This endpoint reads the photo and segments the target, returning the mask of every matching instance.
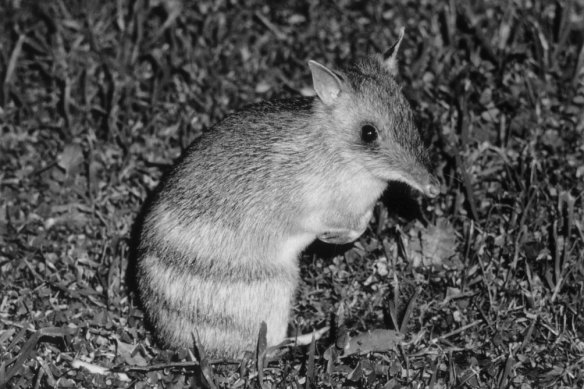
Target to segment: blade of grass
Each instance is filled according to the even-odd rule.
[[[259,330],[257,346],[256,355],[256,362],[258,374],[258,382],[263,389],[264,385],[264,375],[263,368],[264,370],[266,352],[267,346],[267,325],[263,320],[260,325],[260,330]]]
[[[399,329],[399,332],[405,335],[410,318],[413,311],[416,305],[417,299],[421,290],[417,289],[416,290],[414,294],[408,303],[401,325]]]
[[[13,78],[22,49],[23,44],[26,38],[26,34],[20,34],[12,52],[6,68],[6,72],[5,77],[3,81],[3,90],[2,101],[0,101],[0,106],[5,106],[8,102],[10,90],[12,83]]]
[[[308,352],[308,358],[306,374],[306,378],[305,389],[309,389],[315,387],[316,380],[315,379],[316,375],[315,368],[315,344],[316,340],[314,334],[312,337],[312,341],[309,347]]]

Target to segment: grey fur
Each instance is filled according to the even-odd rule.
[[[373,207],[389,180],[403,181],[422,191],[436,186],[436,182],[427,169],[427,153],[413,124],[411,111],[380,54],[361,59],[337,73],[343,85],[343,91],[333,105],[325,105],[317,98],[297,98],[259,103],[230,115],[189,147],[154,192],[140,228],[137,251],[138,291],[145,310],[161,341],[169,347],[192,346],[192,333],[197,333],[203,346],[211,355],[236,357],[246,350],[253,350],[261,320],[268,323],[268,342],[272,345],[283,340],[298,277],[297,256],[313,239],[342,243],[354,240],[366,229]],[[361,140],[361,126],[372,123],[379,131],[379,141],[368,144]]]

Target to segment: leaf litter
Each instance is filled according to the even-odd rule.
[[[584,180],[584,57],[583,2],[422,2],[353,2],[267,5],[257,1],[244,5],[219,1],[104,2],[84,5],[56,0],[38,4],[14,1],[1,3],[0,72],[4,77],[0,102],[0,387],[193,387],[198,376],[219,387],[518,387],[582,387],[584,383],[584,268]],[[292,331],[304,333],[331,325],[331,334],[301,347],[286,347],[282,356],[265,362],[260,375],[256,357],[241,361],[212,361],[189,350],[160,350],[146,327],[125,274],[132,222],[143,200],[182,149],[230,111],[252,102],[279,96],[312,95],[305,63],[310,58],[330,65],[367,52],[379,51],[393,41],[401,27],[407,27],[399,81],[414,108],[420,127],[435,153],[436,171],[443,188],[440,198],[418,204],[398,189],[377,209],[374,222],[360,241],[346,248],[311,247],[301,259],[302,281],[297,297]]]

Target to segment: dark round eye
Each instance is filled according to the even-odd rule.
[[[362,126],[361,131],[361,138],[364,142],[369,143],[373,142],[373,141],[377,140],[378,136],[378,132],[376,128],[372,125],[368,124]]]

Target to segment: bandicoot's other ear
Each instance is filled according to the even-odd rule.
[[[313,86],[319,98],[326,105],[332,105],[341,93],[343,83],[335,73],[323,65],[315,61],[311,60],[308,63],[312,74]]]
[[[385,68],[394,76],[397,75],[398,71],[397,52],[398,54],[399,49],[405,33],[405,27],[401,27],[398,40],[383,54]]]

